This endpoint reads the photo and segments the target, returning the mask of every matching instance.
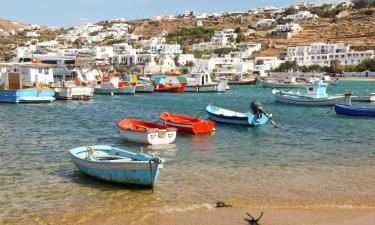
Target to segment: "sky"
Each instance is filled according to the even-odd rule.
[[[103,20],[108,20],[117,18],[134,19],[148,18],[159,15],[171,14],[175,15],[183,13],[186,11],[205,12],[209,13],[218,12],[244,11],[255,8],[267,6],[285,6],[296,3],[299,0],[61,0],[2,0],[0,18],[28,24],[37,24],[60,27],[69,27],[84,22],[97,22]]]

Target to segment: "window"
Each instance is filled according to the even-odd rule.
[[[43,69],[42,68],[38,68],[38,73],[43,73]]]
[[[44,69],[44,75],[48,75],[49,73],[49,69]]]

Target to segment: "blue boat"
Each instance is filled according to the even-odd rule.
[[[264,113],[260,113],[258,114],[249,112],[245,113],[236,112],[211,105],[208,105],[206,108],[207,113],[209,114],[209,118],[214,121],[217,122],[231,124],[240,125],[251,126],[255,126],[264,124],[268,121],[269,117],[267,117]]]
[[[18,89],[4,90],[0,90],[0,102],[19,103],[36,103],[51,102],[55,100],[54,96],[55,92],[53,90],[49,89],[35,89],[32,88],[28,89]]]
[[[360,116],[371,117],[375,117],[375,108],[365,107],[354,107],[350,105],[336,104],[334,107],[336,113],[338,114],[342,114],[352,116]]]
[[[140,153],[135,153],[104,145],[98,145],[96,146],[86,146],[75,148],[70,151],[72,161],[82,173],[96,178],[101,180],[119,183],[144,186],[149,187],[153,187],[159,175],[160,169],[162,167],[164,160],[157,157],[150,156]]]

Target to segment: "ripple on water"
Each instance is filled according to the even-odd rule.
[[[118,217],[125,214],[132,220],[155,213],[210,208],[215,201],[222,200],[237,206],[262,206],[272,208],[283,207],[364,208],[375,207],[375,194],[373,190],[375,183],[375,138],[374,133],[375,121],[370,119],[344,117],[326,113],[329,107],[300,107],[274,103],[270,97],[270,90],[257,87],[233,87],[231,92],[224,94],[150,94],[130,96],[96,96],[94,100],[87,102],[55,102],[51,104],[0,105],[2,135],[0,141],[0,217],[6,222],[21,224],[31,220],[41,223],[57,223],[73,221],[77,223],[88,223],[102,217]],[[205,119],[204,107],[210,103],[240,111],[247,111],[249,101],[254,99],[264,102],[264,108],[273,113],[275,119],[281,126],[277,130],[270,125],[253,128],[217,124],[214,135],[201,135],[179,134],[175,144],[163,146],[145,146],[123,141],[115,124],[124,116],[150,121],[158,121],[161,112],[166,111],[194,116],[202,114]],[[156,155],[167,159],[154,193],[150,190],[100,182],[81,174],[70,161],[68,150],[74,147],[94,144],[105,144],[147,153]],[[359,82],[343,82],[336,87],[331,87],[330,92],[339,93],[352,90],[364,93],[371,89],[375,93],[375,83],[367,84]]]

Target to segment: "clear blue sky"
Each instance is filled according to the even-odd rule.
[[[296,0],[7,0],[0,3],[1,11],[0,18],[8,19],[19,22],[30,23],[54,26],[71,26],[76,24],[81,20],[87,20],[91,22],[96,22],[102,20],[122,17],[128,19],[149,18],[157,15],[170,14],[178,14],[186,11],[207,12],[241,11],[264,6],[285,6],[298,1]]]

